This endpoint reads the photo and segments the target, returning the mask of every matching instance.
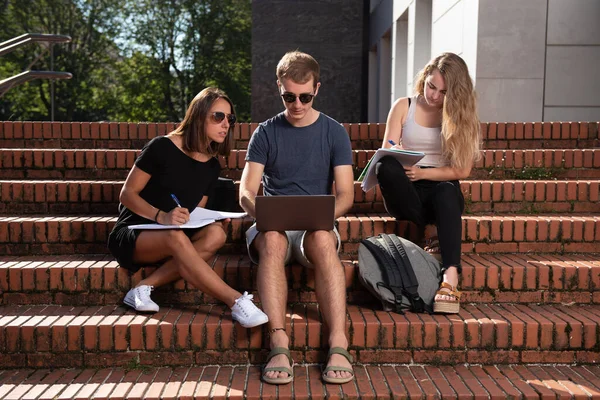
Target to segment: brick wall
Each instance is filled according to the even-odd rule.
[[[339,121],[366,121],[367,97],[366,93],[367,67],[364,35],[368,33],[367,28],[368,8],[365,14],[365,2],[361,0],[279,1],[253,0],[252,5],[252,79],[251,87],[252,97],[252,120],[261,121],[270,118],[284,109],[277,92],[276,79],[276,66],[279,60],[285,53],[296,49],[311,54],[320,64],[322,85],[314,107]]]
[[[20,139],[24,148],[44,147],[71,148],[69,141],[78,143],[77,148],[101,148],[112,148],[115,139],[131,142],[132,146],[141,145],[153,137],[166,134],[175,128],[176,123],[157,123],[91,122],[18,122],[0,121],[0,147],[4,147],[4,142],[9,140],[13,144]],[[517,139],[515,146],[523,140],[533,140],[528,145],[535,144],[537,148],[566,148],[576,144],[581,148],[599,147],[598,122],[561,122],[497,123],[481,123],[482,138],[484,142],[484,148],[511,148],[511,139]],[[345,123],[343,124],[355,146],[360,146],[362,140],[366,149],[376,148],[381,142],[385,129],[385,123]],[[258,123],[239,123],[234,127],[234,138],[238,143],[237,148],[245,148],[252,133],[257,127]],[[125,143],[119,142],[119,148],[124,148]],[[377,142],[374,148],[372,142]]]

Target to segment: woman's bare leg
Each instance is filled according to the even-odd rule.
[[[191,241],[197,253],[204,261],[208,262],[224,244],[226,240],[226,235],[220,223],[214,223],[198,231],[191,237]],[[139,282],[136,286],[146,285],[155,287],[159,287],[174,281],[181,279],[178,266],[175,259],[171,258],[158,268],[149,276]],[[134,261],[139,262],[135,255],[134,256]]]
[[[144,281],[156,282],[160,285],[169,282],[180,277],[187,281],[206,294],[222,301],[231,308],[235,304],[235,300],[242,295],[225,283],[206,262],[192,242],[181,230],[159,230],[153,231],[149,230],[141,233],[136,242],[134,261],[138,263],[153,263],[170,257],[169,264],[160,268]],[[216,242],[222,239],[225,234],[221,228],[221,233],[215,228],[211,235],[221,236]],[[205,249],[201,251],[206,255],[210,249]],[[156,274],[155,278],[151,279]]]

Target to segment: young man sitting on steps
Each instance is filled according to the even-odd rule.
[[[259,125],[251,137],[240,187],[240,204],[249,215],[255,216],[255,200],[262,180],[265,195],[316,195],[331,194],[334,184],[336,199],[335,212],[336,218],[345,214],[353,204],[354,195],[351,145],[347,132],[338,122],[313,108],[313,101],[319,90],[319,65],[311,55],[294,50],[284,55],[277,65],[277,86],[285,108],[283,112]],[[330,331],[328,340],[330,348],[327,365],[322,377],[328,383],[344,383],[353,379],[352,358],[347,352],[348,342],[345,332],[346,318],[346,296],[345,277],[338,253],[340,241],[337,231],[317,231],[257,232],[254,225],[246,233],[248,249],[251,259],[258,264],[258,290],[263,308],[269,318],[271,352],[261,379],[272,384],[290,383],[293,378],[293,363],[289,350],[289,340],[284,329],[287,298],[287,283],[284,266],[293,259],[303,265],[314,268],[317,297],[324,320]]]

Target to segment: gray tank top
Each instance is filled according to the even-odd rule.
[[[405,150],[418,151],[425,153],[425,157],[419,161],[416,165],[420,166],[437,167],[441,167],[449,164],[442,156],[441,133],[441,127],[424,127],[416,123],[415,118],[416,105],[419,95],[412,97],[405,122],[402,127],[402,145]]]

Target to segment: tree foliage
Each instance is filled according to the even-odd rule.
[[[123,121],[180,121],[191,99],[206,86],[217,86],[226,91],[233,101],[240,120],[250,120],[250,29],[251,15],[250,0],[6,0],[0,6],[0,42],[25,33],[55,33],[72,36],[71,43],[54,45],[54,70],[72,72],[72,80],[55,81],[55,120],[80,121],[114,120]],[[45,120],[50,116],[50,81],[36,80],[12,89],[0,98],[0,120]],[[45,46],[30,44],[0,58],[0,80],[25,70],[45,50]],[[46,53],[31,69],[50,70],[50,56]]]
[[[119,34],[118,25],[113,23],[114,15],[118,15],[122,6],[119,1],[113,0],[92,1],[79,3],[69,0],[21,0],[9,1],[4,15],[11,22],[2,33],[3,38],[9,39],[27,33],[52,33],[69,35],[73,39],[70,43],[54,45],[54,70],[70,72],[74,75],[71,80],[55,81],[55,120],[100,120],[109,118],[110,112],[107,106],[114,100],[107,96],[106,86],[116,84],[114,79],[106,81],[105,76],[113,76],[118,49],[109,37]],[[10,90],[1,100],[3,117],[7,119],[48,119],[50,112],[50,81],[36,80]],[[39,43],[26,45],[4,56],[0,61],[5,67],[1,73],[8,72],[9,76],[25,70],[43,53],[31,69],[42,70],[51,70],[51,58],[48,51],[48,45]]]

